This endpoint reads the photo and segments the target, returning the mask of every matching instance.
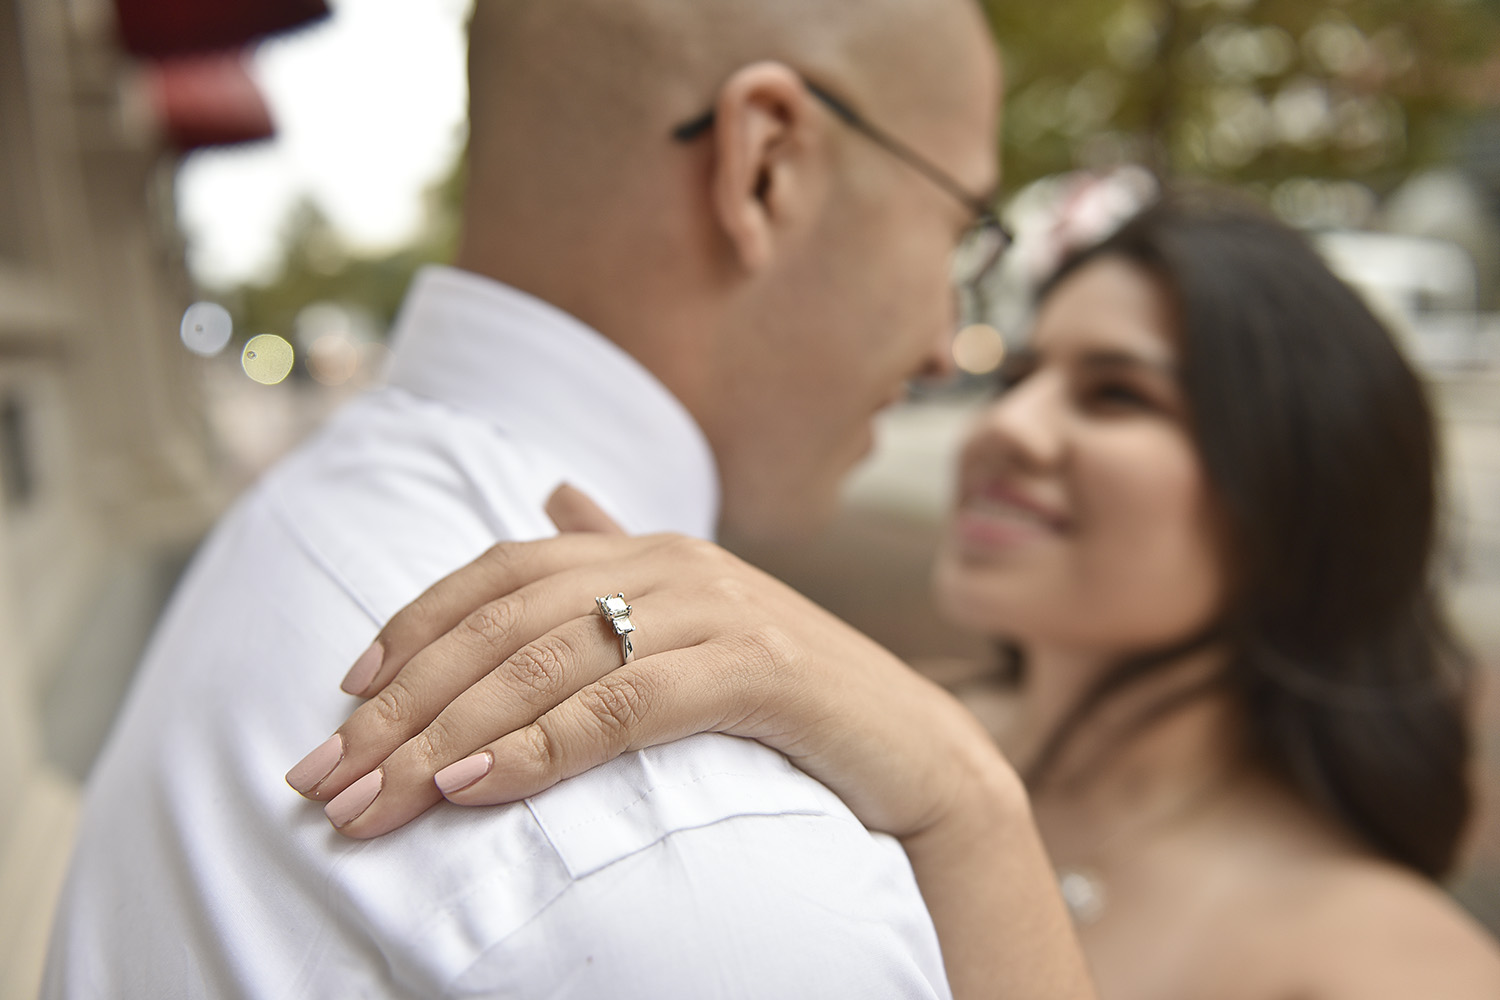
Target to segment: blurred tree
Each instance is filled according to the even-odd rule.
[[[1161,176],[1188,174],[1224,181],[1268,184],[1296,176],[1356,180],[1382,193],[1447,150],[1453,130],[1477,109],[1497,98],[1479,83],[1486,59],[1493,71],[1500,16],[1497,0],[1077,0],[1051,4],[985,0],[1006,60],[1007,91],[1004,151],[1007,185],[1013,189],[1049,173],[1129,162],[1145,163]]]
[[[365,254],[353,252],[323,212],[311,201],[302,201],[289,215],[280,237],[283,251],[277,275],[266,283],[245,284],[235,288],[210,290],[233,314],[240,341],[264,332],[291,338],[299,312],[313,302],[328,302],[347,306],[371,317],[381,335],[389,328],[413,274],[424,265],[452,260],[458,234],[458,209],[463,187],[462,156],[448,174],[426,192],[425,225],[409,242],[387,253]]]

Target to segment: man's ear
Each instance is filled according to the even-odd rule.
[[[816,157],[809,156],[811,142],[822,133],[813,100],[797,73],[782,63],[760,61],[737,70],[721,88],[715,108],[714,137],[716,156],[711,193],[716,214],[744,267],[752,272],[766,267],[774,252],[777,230],[811,209],[808,203],[822,186],[814,176]]]

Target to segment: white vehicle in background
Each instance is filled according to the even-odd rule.
[[[1500,317],[1478,313],[1478,277],[1472,255],[1455,243],[1438,239],[1354,230],[1335,230],[1312,233],[1312,239],[1334,271],[1363,295],[1377,314],[1388,324],[1416,363],[1429,370],[1480,366],[1500,361]]]
[[[1447,234],[1464,232],[1454,221],[1475,209],[1445,189],[1434,202],[1429,183],[1421,200],[1408,199],[1397,221],[1401,226],[1426,225],[1432,232],[1419,236],[1355,229],[1307,227],[1308,235],[1337,274],[1359,291],[1391,329],[1414,363],[1431,372],[1454,372],[1461,369],[1500,368],[1500,314],[1480,313],[1480,274],[1473,251]],[[984,307],[987,324],[1010,344],[1025,336],[1034,290],[1070,251],[1105,237],[1158,194],[1156,178],[1139,166],[1128,166],[1101,173],[1081,171],[1044,178],[1027,186],[1014,197],[1004,213],[1018,239],[1003,268],[986,291]],[[975,370],[958,359],[965,372]]]

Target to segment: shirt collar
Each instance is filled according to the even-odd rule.
[[[708,442],[687,410],[643,365],[603,335],[550,304],[503,283],[450,267],[427,267],[416,276],[394,327],[388,382],[394,386],[455,407],[489,421],[515,442],[540,449],[565,478],[589,491],[633,533],[670,530],[712,538],[718,514],[719,495],[716,466]]]

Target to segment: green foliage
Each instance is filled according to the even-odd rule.
[[[1187,174],[1229,182],[1269,183],[1301,176],[1357,180],[1382,191],[1446,152],[1450,135],[1483,100],[1479,71],[1500,37],[1500,5],[1493,0],[1069,0],[1065,3],[987,0],[987,7],[1007,64],[1007,92],[1004,150],[1007,184],[1013,189],[1049,173],[1129,161],[1145,163],[1164,176]]]
[[[298,312],[313,302],[331,302],[353,307],[372,318],[378,331],[388,331],[414,273],[426,264],[450,262],[456,248],[459,208],[464,179],[460,160],[449,174],[427,193],[426,224],[411,242],[388,253],[362,254],[351,251],[324,214],[313,203],[304,201],[290,214],[282,234],[283,255],[278,274],[270,282],[214,291],[230,311],[243,340],[260,333],[273,333],[290,339]]]

